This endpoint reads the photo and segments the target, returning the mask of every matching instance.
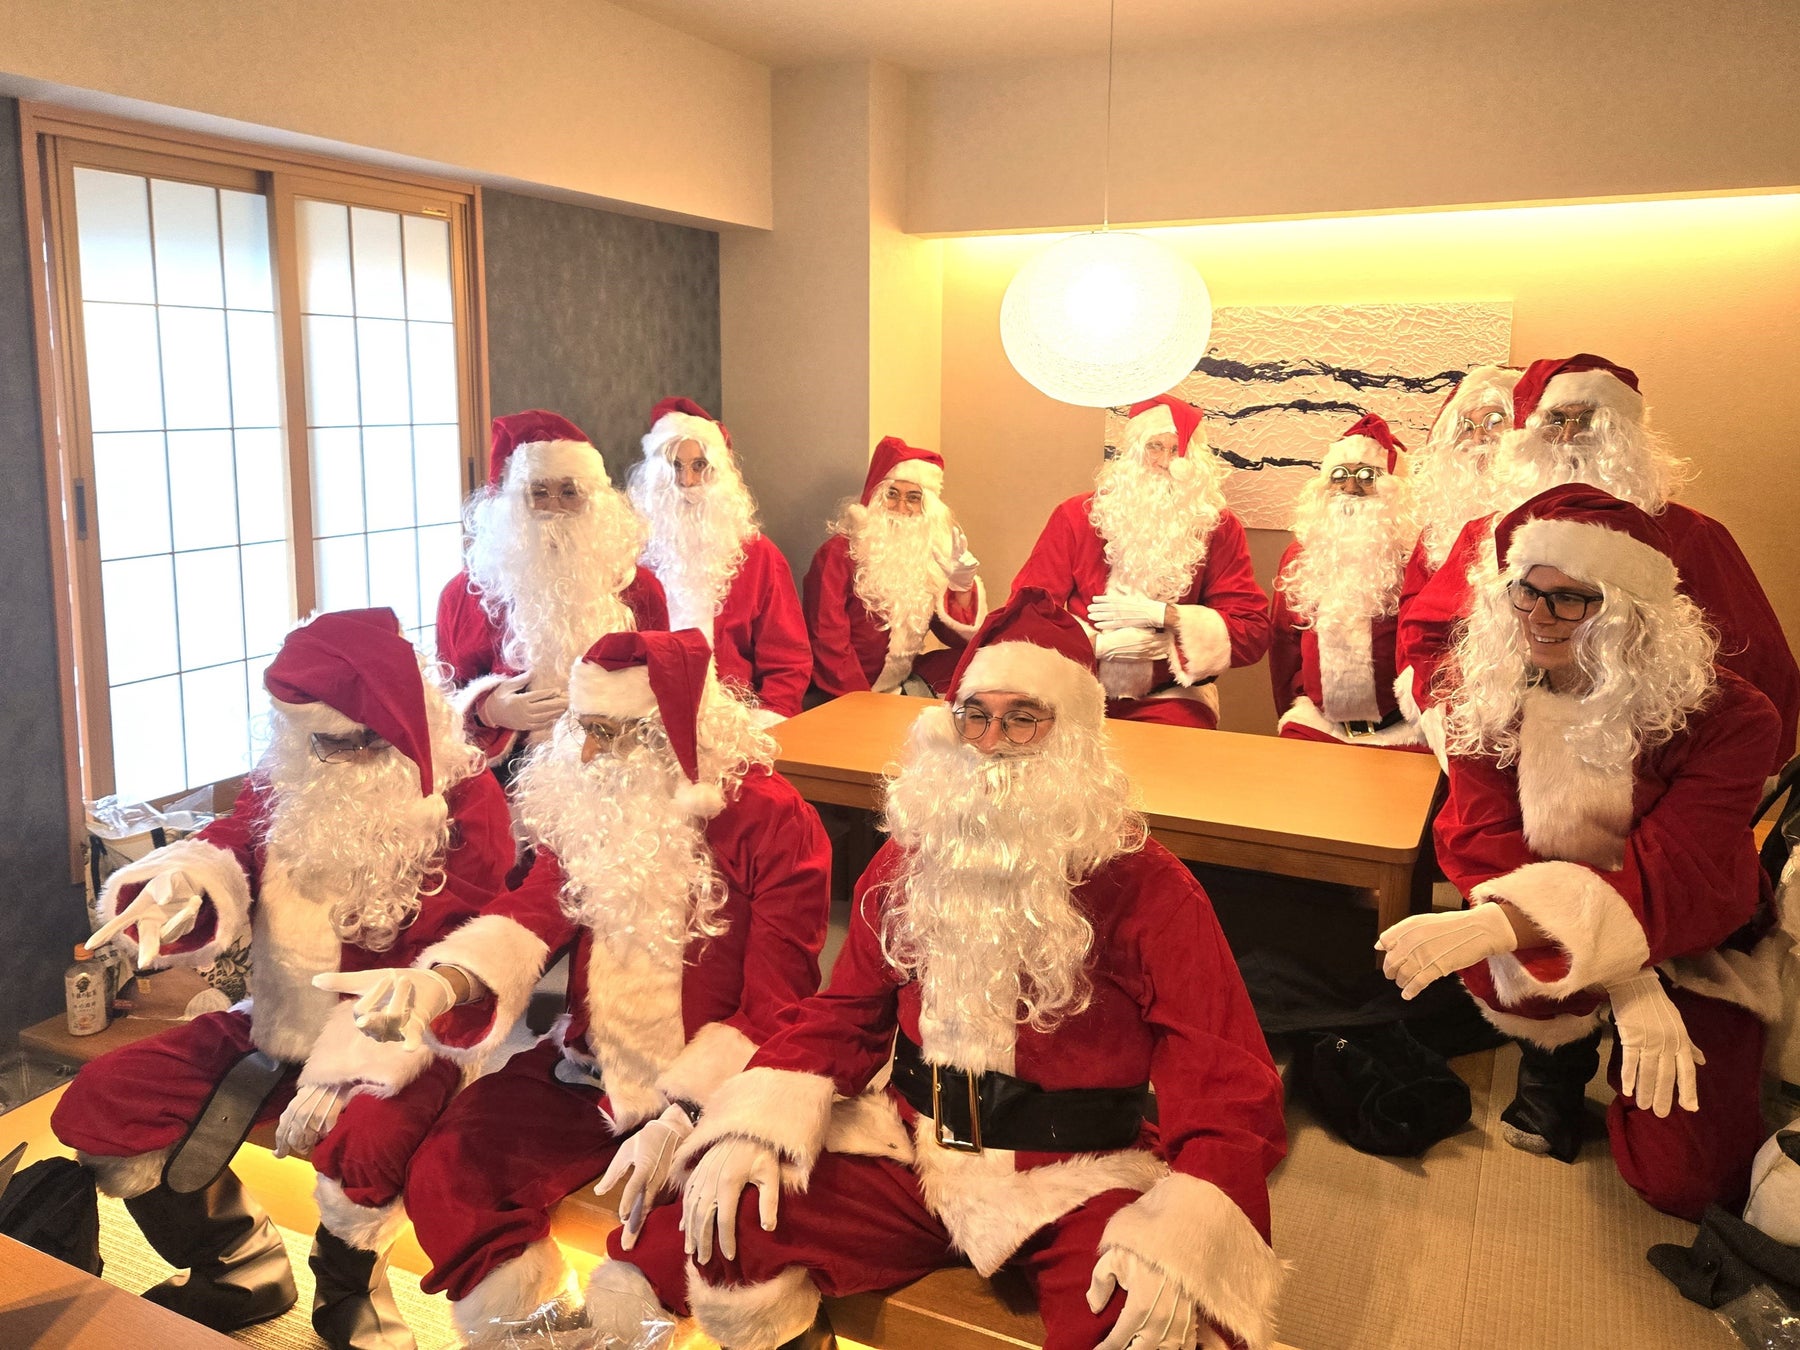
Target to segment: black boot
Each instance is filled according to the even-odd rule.
[[[203,1325],[225,1332],[281,1315],[296,1303],[297,1293],[286,1251],[272,1222],[227,1168],[205,1190],[181,1194],[164,1185],[123,1202],[154,1250],[171,1265],[185,1270],[144,1293],[143,1297]]]
[[[322,1226],[317,1230],[308,1263],[316,1279],[312,1321],[318,1335],[333,1350],[415,1350],[416,1344],[397,1307],[387,1280],[388,1251],[379,1253],[353,1247]]]
[[[1522,1055],[1515,1098],[1500,1116],[1506,1142],[1524,1151],[1547,1155],[1565,1163],[1574,1163],[1581,1148],[1586,1117],[1586,1087],[1598,1070],[1600,1031],[1550,1051],[1521,1040]]]
[[[821,1303],[813,1325],[798,1336],[784,1343],[778,1350],[836,1350],[838,1343],[826,1311]]]

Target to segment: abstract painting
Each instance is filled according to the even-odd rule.
[[[1443,400],[1465,372],[1477,365],[1506,363],[1510,350],[1511,304],[1501,301],[1459,303],[1222,307],[1216,310],[1207,355],[1172,393],[1204,409],[1206,433],[1213,451],[1231,467],[1224,486],[1227,502],[1249,528],[1288,529],[1299,487],[1315,472],[1325,448],[1363,412],[1379,413],[1408,447],[1421,447]],[[1105,419],[1108,453],[1123,433],[1125,408],[1114,408]]]

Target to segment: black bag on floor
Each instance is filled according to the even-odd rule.
[[[1716,1205],[1707,1208],[1691,1247],[1662,1243],[1650,1248],[1646,1258],[1689,1300],[1708,1308],[1717,1309],[1759,1285],[1767,1285],[1791,1306],[1800,1306],[1800,1248],[1785,1245]]]
[[[1395,1023],[1293,1033],[1290,1039],[1294,1052],[1290,1081],[1295,1091],[1329,1129],[1361,1152],[1387,1156],[1416,1157],[1432,1144],[1461,1128],[1472,1116],[1469,1087],[1450,1069],[1444,1059],[1414,1038],[1404,1023]]]
[[[99,1218],[96,1186],[92,1174],[78,1162],[64,1157],[41,1160],[14,1175],[0,1196],[0,1233],[98,1277],[103,1266],[99,1246]]]

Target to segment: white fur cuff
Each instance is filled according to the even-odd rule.
[[[803,1266],[790,1266],[773,1279],[757,1284],[715,1287],[706,1283],[690,1262],[687,1275],[689,1301],[695,1317],[706,1334],[732,1350],[772,1350],[797,1337],[813,1324],[821,1296]]]
[[[355,1027],[353,1019],[354,1000],[345,997],[332,1011],[301,1068],[297,1082],[300,1087],[337,1084],[362,1086],[370,1095],[385,1098],[392,1097],[419,1077],[434,1059],[430,1047],[424,1046],[408,1050],[402,1043],[377,1041]]]
[[[459,1064],[479,1069],[522,1017],[548,957],[547,945],[522,925],[507,916],[489,914],[475,917],[424,951],[413,964],[421,969],[434,965],[455,965],[478,977],[494,996],[496,1004],[493,1020],[481,1040],[469,1046],[446,1046],[427,1030],[426,1042],[434,1051]]]
[[[755,1044],[739,1030],[727,1024],[716,1022],[702,1026],[658,1079],[657,1088],[667,1100],[688,1102],[704,1106],[726,1080],[741,1072],[756,1050]]]
[[[463,719],[469,739],[475,743],[475,731],[505,735],[502,743],[486,756],[489,767],[500,764],[510,755],[518,739],[519,733],[490,728],[477,717],[475,710],[477,705],[484,696],[503,682],[514,677],[503,673],[492,673],[473,680],[452,695],[452,704]]]
[[[490,1323],[521,1321],[550,1303],[573,1307],[577,1300],[576,1277],[554,1240],[546,1237],[527,1247],[519,1256],[491,1271],[465,1298],[452,1302],[452,1315],[458,1329],[467,1340],[495,1330]]]
[[[1179,624],[1171,640],[1170,663],[1176,682],[1187,685],[1215,676],[1229,668],[1231,659],[1231,640],[1228,625],[1219,612],[1205,605],[1177,605]]]
[[[1420,722],[1422,710],[1415,695],[1413,667],[1409,665],[1398,673],[1394,682],[1393,691],[1397,704],[1407,721],[1415,723]]]
[[[971,622],[965,623],[954,618],[948,611],[948,595],[941,596],[936,611],[936,617],[944,626],[965,640],[971,640],[988,617],[989,609],[984,583],[977,576],[973,589],[976,600],[976,616]]]
[[[1529,864],[1475,887],[1470,901],[1501,900],[1511,903],[1569,954],[1570,968],[1566,976],[1551,982],[1538,981],[1511,955],[1489,959],[1499,985],[1503,966],[1506,987],[1522,989],[1537,997],[1555,999],[1620,980],[1641,970],[1650,959],[1644,928],[1624,899],[1593,870],[1576,862],[1548,861]]]
[[[694,1132],[685,1143],[676,1163],[679,1168],[690,1167],[711,1144],[732,1136],[757,1140],[779,1153],[791,1166],[784,1170],[784,1180],[796,1189],[804,1189],[823,1147],[830,1122],[835,1086],[826,1076],[759,1066],[745,1071],[725,1082],[714,1094]]]
[[[77,1151],[76,1158],[93,1173],[97,1186],[101,1193],[118,1199],[128,1199],[144,1194],[159,1185],[174,1145],[151,1152],[126,1156],[98,1155]]]
[[[1588,1036],[1600,1027],[1602,1018],[1598,1009],[1585,1014],[1561,1013],[1545,1018],[1528,1017],[1498,1009],[1471,994],[1472,999],[1485,1019],[1505,1035],[1550,1051]]]
[[[214,936],[202,947],[177,953],[163,952],[159,964],[201,967],[211,964],[218,956],[243,940],[249,932],[251,901],[248,878],[233,854],[196,837],[174,842],[115,872],[107,881],[98,905],[99,914],[110,920],[120,910],[119,893],[124,886],[144,883],[172,871],[180,870],[213,908],[216,916]],[[137,952],[134,931],[127,929],[114,938],[135,960]]]
[[[1253,1350],[1264,1350],[1274,1342],[1276,1301],[1282,1274],[1280,1262],[1243,1211],[1217,1185],[1186,1174],[1174,1174],[1159,1182],[1141,1198],[1117,1212],[1108,1223],[1101,1240],[1101,1251],[1116,1247],[1130,1252],[1176,1278],[1209,1321]]]
[[[357,1204],[347,1197],[338,1181],[321,1174],[316,1179],[315,1196],[322,1226],[353,1248],[379,1253],[385,1252],[396,1239],[408,1220],[402,1201],[397,1199],[386,1205],[374,1207]]]

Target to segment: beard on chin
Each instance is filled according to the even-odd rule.
[[[1360,620],[1390,614],[1396,610],[1413,532],[1403,486],[1391,477],[1383,480],[1384,491],[1361,497],[1333,491],[1317,479],[1302,490],[1293,531],[1302,551],[1280,579],[1290,607],[1299,616],[1310,619]]]
[[[1510,511],[1540,493],[1568,483],[1584,482],[1640,507],[1651,515],[1659,514],[1672,492],[1686,478],[1686,470],[1643,425],[1617,420],[1604,410],[1596,414],[1593,430],[1568,445],[1549,440],[1541,426],[1507,434],[1495,462],[1496,510]]]
[[[1086,967],[1094,930],[1075,900],[1075,888],[1104,861],[1142,845],[1143,822],[1129,806],[1129,785],[1105,752],[1103,734],[1059,723],[1040,752],[987,756],[958,740],[947,709],[939,705],[922,714],[887,790],[884,825],[906,856],[883,920],[881,939],[889,962],[922,982],[922,1035],[959,1045],[978,1062],[960,1066],[1009,1071],[1017,1026],[1023,1022],[1043,1031],[1086,1007],[1091,989]]]
[[[333,928],[342,940],[376,951],[387,951],[421,907],[420,891],[433,892],[443,884],[440,860],[449,845],[449,818],[442,796],[421,797],[418,766],[393,747],[364,762],[323,764],[314,757],[308,732],[278,714],[271,743],[260,767],[273,798],[263,839],[271,859],[286,869],[299,891],[316,903],[329,902]]]
[[[939,550],[948,553],[951,535],[947,512],[928,510],[916,516],[902,516],[879,507],[869,508],[848,537],[855,574],[855,592],[866,608],[892,631],[904,634],[909,644],[922,645],[948,578],[935,559]]]
[[[1489,455],[1446,447],[1428,451],[1409,479],[1427,558],[1434,568],[1443,564],[1458,534],[1468,522],[1487,517],[1496,507],[1496,485],[1490,472]]]
[[[714,469],[714,480],[698,488],[683,489],[676,484],[670,464],[660,456],[640,462],[633,471],[629,487],[630,499],[649,526],[649,539],[643,562],[654,571],[668,595],[672,630],[694,627],[709,633],[728,589],[743,564],[746,544],[757,528],[754,502],[738,474],[722,464]]]
[[[481,593],[483,607],[504,630],[503,655],[518,670],[531,672],[541,688],[561,686],[575,662],[602,636],[635,627],[630,609],[620,597],[633,580],[645,537],[644,527],[625,498],[605,484],[590,489],[584,508],[572,513],[536,513],[512,486],[477,499],[469,511],[471,536],[467,554],[468,576]]]
[[[1206,557],[1210,537],[1223,509],[1208,465],[1192,464],[1184,481],[1146,464],[1129,452],[1101,466],[1089,517],[1103,540],[1112,581],[1165,603],[1177,603],[1187,592]]]
[[[675,792],[686,779],[661,730],[648,730],[646,740],[619,754],[600,754],[584,765],[580,758],[584,735],[560,720],[551,738],[529,753],[513,785],[517,812],[528,842],[554,851],[565,875],[561,902],[566,915],[618,949],[661,950],[679,957],[689,940],[725,931],[719,916],[726,900],[725,884],[717,874],[701,823],[677,807]]]

